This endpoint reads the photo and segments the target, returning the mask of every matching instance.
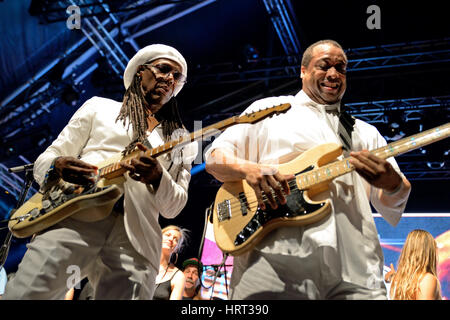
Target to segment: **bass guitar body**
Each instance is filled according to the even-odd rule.
[[[302,189],[294,178],[290,183],[291,194],[286,196],[287,203],[283,205],[278,204],[278,208],[273,210],[267,202],[265,211],[259,208],[253,188],[249,186],[245,180],[223,183],[216,196],[213,214],[213,222],[216,242],[221,251],[235,255],[239,255],[250,249],[272,230],[284,226],[301,226],[317,222],[327,216],[331,211],[331,204],[329,200],[321,201],[313,201],[310,197],[327,190],[329,181],[325,181],[308,189]],[[329,143],[316,147],[305,152],[291,161],[276,166],[281,174],[296,174],[310,171],[336,159],[342,152],[341,146],[333,143]]]
[[[342,153],[342,147],[333,143],[327,143],[308,150],[292,160],[277,166],[278,170],[283,174],[292,174],[297,177],[289,182],[291,194],[287,196],[287,204],[281,205],[275,210],[261,210],[258,206],[254,191],[244,180],[224,183],[217,193],[213,213],[213,220],[216,243],[221,250],[234,255],[238,255],[252,248],[268,233],[275,228],[285,226],[306,225],[317,222],[329,214],[331,210],[330,200],[319,202],[310,200],[313,196],[328,189],[329,182],[335,178],[355,170],[348,157],[341,160],[336,160]],[[450,122],[442,125],[399,140],[370,151],[374,155],[382,159],[387,159],[450,137]]]
[[[54,187],[46,193],[39,192],[35,194],[18,209],[14,213],[10,218],[9,227],[14,236],[21,238],[26,238],[51,226],[69,217],[79,221],[92,222],[101,220],[109,216],[117,200],[121,197],[123,193],[120,187],[124,180],[123,175],[112,179],[100,178],[94,185],[83,187],[67,183],[60,184]],[[121,155],[116,156],[98,165],[101,166],[117,162]]]

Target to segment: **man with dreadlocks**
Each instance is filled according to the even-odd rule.
[[[175,97],[184,85],[187,73],[187,62],[175,48],[155,43],[142,49],[130,60],[124,73],[124,83],[126,90],[122,103],[99,97],[90,98],[74,115],[55,141],[39,156],[34,165],[35,180],[46,190],[52,185],[63,180],[70,183],[84,185],[95,182],[98,169],[95,165],[121,152],[125,154],[138,148],[138,155],[129,163],[120,162],[126,170],[125,181],[120,187],[123,191],[123,195],[107,218],[93,222],[83,222],[70,217],[34,236],[13,280],[8,283],[3,299],[62,299],[67,291],[86,276],[94,289],[94,299],[151,299],[155,288],[155,278],[158,273],[162,237],[158,219],[159,213],[166,218],[176,217],[186,204],[191,165],[197,154],[197,144],[193,143],[180,148],[178,155],[163,155],[156,159],[144,154],[148,147],[156,147],[171,139],[171,135],[183,127],[179,114]]]

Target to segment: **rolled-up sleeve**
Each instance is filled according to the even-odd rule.
[[[401,188],[391,195],[388,195],[378,188],[371,186],[370,193],[370,199],[373,206],[382,216],[387,222],[393,226],[397,225],[405,209],[410,192],[410,189],[406,188],[402,181]],[[387,145],[386,141],[377,130],[376,145],[371,148],[372,149],[379,148]],[[404,176],[399,167],[395,159],[392,157],[387,159],[387,160],[403,179]]]
[[[169,170],[163,166],[163,171],[160,183],[155,193],[155,201],[161,215],[166,218],[173,218],[178,215],[187,203],[188,195],[188,188],[191,177],[190,171],[192,167],[192,163],[196,157],[198,152],[198,143],[191,143],[183,147],[183,151],[182,162],[177,165],[173,165]],[[150,188],[149,192],[153,192],[152,188]]]

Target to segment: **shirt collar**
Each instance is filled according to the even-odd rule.
[[[302,90],[301,90],[296,94],[295,98],[301,102],[301,103],[311,107],[316,108],[320,110],[324,109],[327,111],[335,111],[340,112],[340,102],[338,102],[334,104],[327,104],[329,105],[320,104],[314,101]]]

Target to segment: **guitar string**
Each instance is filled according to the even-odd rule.
[[[379,156],[383,156],[383,153],[391,153],[392,157],[393,149],[398,148],[396,149],[401,149],[402,147],[407,149],[411,147],[412,144],[414,147],[417,142],[417,138],[415,142],[407,141],[406,144],[402,141],[401,143],[397,142],[391,143],[391,144],[372,151],[375,155]],[[253,201],[251,202],[245,201],[245,198],[250,199],[250,196],[243,195],[243,196],[239,195],[239,199],[243,200],[248,204],[252,204],[259,201]],[[230,203],[232,200],[234,207],[231,208],[242,207],[242,202],[231,199]],[[335,166],[337,163],[333,163],[320,168],[320,170],[325,171],[321,173],[324,173],[331,166]],[[342,160],[341,159],[340,164],[344,164],[345,169],[345,164],[349,158],[346,158]],[[263,192],[263,201],[267,201],[268,197]],[[291,190],[308,190],[306,189],[300,189],[295,187]],[[278,196],[272,192],[274,199],[278,199]],[[324,182],[330,179],[323,180],[318,182]],[[397,152],[402,152],[402,150],[397,150]],[[307,173],[311,175],[311,172]],[[320,180],[317,177],[316,180]],[[314,181],[315,184],[318,181]],[[300,173],[295,176],[300,174]]]
[[[389,153],[393,156],[392,154],[394,149],[398,148],[397,152],[402,152],[401,147],[408,149],[412,146],[410,145],[417,147],[417,138],[415,142],[406,141],[406,146],[404,141],[391,143],[391,144],[372,151],[375,155],[379,156],[383,156],[383,153]],[[241,208],[245,204],[250,205],[258,202],[256,195],[251,195],[249,196],[240,194],[238,197],[243,202],[232,199],[228,199],[231,205],[230,209],[234,210],[237,208]],[[290,187],[290,191],[301,190],[308,190],[306,189],[300,189],[296,183],[296,179],[293,179],[287,183],[289,184],[294,181],[295,185]],[[268,201],[267,195],[262,191],[262,199],[264,202]],[[320,170],[325,170],[331,166],[336,165],[333,163],[320,168]],[[272,195],[275,201],[279,198],[273,190]],[[346,158],[340,161],[341,164],[347,162],[348,158]],[[327,179],[319,182],[324,182],[331,179]],[[298,173],[300,174],[295,174],[295,176],[301,175],[303,173]],[[284,191],[281,192],[286,195]],[[314,183],[318,183],[315,180]],[[423,136],[419,138],[424,138]],[[308,173],[311,174],[311,172]]]
[[[380,150],[373,150],[374,152],[376,151],[379,153],[387,152],[391,152],[390,148],[387,146],[380,148]],[[121,169],[122,167],[119,165],[120,166],[117,168],[113,168],[111,172],[106,173],[102,174],[101,172],[100,177],[103,177],[109,174]],[[404,142],[400,143],[396,142],[390,144],[391,148],[395,148],[400,147],[404,144]],[[119,163],[118,162],[116,163],[110,164],[103,168],[100,169],[105,169],[111,168],[115,165],[118,165]],[[415,145],[412,142],[408,141],[406,146],[404,147],[408,148],[408,144],[411,144]],[[416,142],[414,143],[417,143],[417,139],[420,138],[424,138],[427,136],[425,135],[426,136],[417,137]],[[131,161],[131,159],[128,159],[124,161]],[[179,143],[180,143],[180,141],[176,141]]]
[[[249,206],[258,202],[256,195],[245,195],[239,194],[238,198],[243,201],[239,201],[234,199],[226,199],[230,201],[230,210],[234,210],[242,208],[242,205],[248,204]],[[311,175],[311,171],[307,173],[299,173],[295,174],[296,178],[292,179],[288,182],[291,191],[304,190],[309,190],[304,188],[299,188],[296,179],[299,175],[306,174]],[[312,178],[313,185],[317,182],[322,183],[332,179],[326,179],[321,181],[317,178]],[[262,194],[262,198],[264,202],[267,202],[269,198],[267,196],[263,191]],[[272,195],[274,200],[278,200],[279,196],[272,190]],[[320,170],[326,172],[326,169],[331,165],[326,165],[328,166],[321,167]],[[282,191],[284,195],[286,195],[283,190]],[[346,162],[344,158],[343,163]],[[306,184],[309,184],[308,180]]]
[[[339,175],[337,176],[350,172],[353,167],[348,165],[348,158],[344,158],[337,163],[332,163],[319,168],[313,171],[306,172],[300,173],[295,174],[295,178],[289,181],[288,184],[295,184],[293,185],[289,185],[291,191],[302,190],[308,190],[307,187],[311,185],[309,181],[311,179],[312,184],[323,183],[332,179],[336,177],[332,177],[327,179],[319,178],[320,175],[327,176],[328,172],[327,172],[330,168],[335,167],[334,171],[338,171]],[[259,202],[256,195],[243,195],[239,194],[238,198],[243,201],[239,201],[234,199],[226,199],[230,201],[230,209],[235,210],[241,208],[245,204],[251,205]],[[303,188],[298,188],[298,184],[296,183],[296,177],[305,174],[305,180],[306,184]],[[263,190],[262,195],[262,199],[265,203],[269,199]],[[279,196],[272,190],[272,195],[274,200],[278,200]],[[339,167],[343,167],[343,171],[339,172]],[[383,151],[387,150],[384,146]],[[284,195],[286,195],[283,190],[282,191]],[[316,175],[313,175],[315,171]],[[298,180],[302,180],[301,178]]]
[[[327,171],[331,167],[335,167],[337,171],[340,166],[344,167],[344,171],[339,174],[340,175],[350,172],[345,170],[354,168],[348,166],[348,158],[344,158],[337,163],[332,163],[319,168],[313,171],[306,172],[294,174],[297,177],[289,181],[288,184],[295,184],[293,185],[289,185],[291,191],[302,190],[308,190],[307,187],[311,185],[308,180],[311,179],[313,185],[319,183],[323,183],[332,179],[332,178],[325,179],[314,176],[314,172],[320,176],[322,173],[322,176],[327,176],[328,172]],[[232,199],[228,199],[230,202],[230,209],[234,210],[242,208],[243,205],[248,204],[249,206],[259,202],[258,201],[256,194],[250,195],[241,194],[237,197],[242,201]],[[304,174],[307,179],[303,179],[306,181],[306,185],[302,188],[298,188],[298,184],[296,182],[296,178]],[[263,202],[268,202],[268,198],[264,191],[262,193],[262,198]],[[279,196],[272,190],[272,195],[274,200],[278,200]],[[383,151],[387,150],[384,146]],[[284,191],[282,190],[283,194],[286,195]],[[268,203],[269,207],[271,205]],[[309,179],[306,177],[309,176]],[[298,180],[302,180],[301,178]]]
[[[239,199],[243,200],[242,202],[235,200],[234,199],[230,200],[230,208],[231,210],[235,210],[241,208],[242,208],[242,204],[248,204],[249,206],[253,204],[258,202],[256,195],[250,196],[243,195],[239,195]],[[288,182],[291,191],[302,190],[306,190],[304,189],[299,189],[295,179],[293,179]],[[268,202],[268,198],[267,195],[263,192],[262,198],[264,202]],[[272,193],[274,200],[278,200],[279,197],[273,192]],[[286,194],[282,191],[285,196]]]

